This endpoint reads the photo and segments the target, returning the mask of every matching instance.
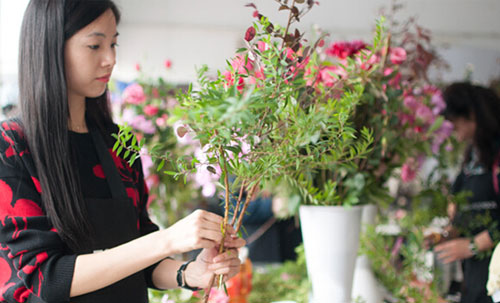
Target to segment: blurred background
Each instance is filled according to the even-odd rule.
[[[140,64],[143,72],[153,76],[162,76],[174,83],[184,84],[195,80],[196,68],[206,63],[212,70],[225,68],[226,62],[243,43],[243,36],[246,29],[253,21],[253,8],[245,7],[249,0],[214,0],[210,1],[190,0],[179,1],[167,0],[115,0],[121,9],[123,18],[119,28],[120,35],[117,66],[114,73],[114,79],[128,82],[137,77],[136,64]],[[468,73],[472,80],[486,85],[500,74],[500,0],[480,0],[476,1],[462,0],[399,0],[402,7],[395,16],[397,20],[406,20],[410,17],[415,17],[419,25],[431,31],[434,43],[440,54],[449,63],[449,69],[430,74],[444,82],[464,79]],[[331,33],[330,40],[340,40],[371,39],[374,24],[383,9],[388,12],[395,1],[387,0],[358,0],[344,1],[322,0],[318,6],[305,16],[301,28],[309,31],[314,25]],[[7,106],[16,100],[17,61],[19,30],[24,10],[29,0],[0,0],[0,106]],[[280,23],[284,22],[287,13],[277,13],[275,2],[270,0],[257,0],[253,2],[263,14]],[[167,73],[164,63],[168,58],[173,64]]]

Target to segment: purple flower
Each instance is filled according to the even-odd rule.
[[[432,95],[431,102],[433,105],[433,113],[436,115],[440,114],[446,107],[446,104],[442,96],[441,92],[436,92],[436,93]]]

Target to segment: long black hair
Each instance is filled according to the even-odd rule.
[[[68,121],[69,115],[64,60],[64,49],[66,41],[81,29],[95,20],[110,8],[118,23],[121,15],[112,0],[31,0],[25,12],[20,35],[19,80],[21,115],[21,122],[37,171],[41,186],[43,206],[51,224],[57,229],[61,237],[69,247],[75,251],[81,251],[89,243],[91,231],[77,173],[72,155],[68,130]],[[86,98],[86,116],[100,126],[112,124],[107,92],[96,98]]]
[[[446,118],[452,120],[458,118],[464,118],[470,120],[474,119],[476,125],[476,129],[473,140],[473,146],[476,147],[479,153],[479,160],[487,169],[491,169],[495,160],[500,150],[500,99],[493,90],[480,86],[464,82],[452,84],[445,89],[443,96],[447,106],[444,112]],[[467,151],[466,160],[469,158]]]

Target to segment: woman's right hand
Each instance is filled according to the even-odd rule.
[[[213,213],[202,210],[196,210],[191,214],[180,220],[173,225],[163,231],[169,254],[177,254],[203,248],[209,249],[220,245],[222,238],[222,230],[223,218],[220,216]],[[226,235],[225,244],[228,247],[233,247],[236,240],[234,230],[231,226],[228,226]]]

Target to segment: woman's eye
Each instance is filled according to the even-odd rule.
[[[114,43],[110,45],[112,46],[110,47],[115,48],[119,46],[119,44],[118,43]]]
[[[95,50],[99,49],[99,45],[89,45],[88,47],[93,50]]]

